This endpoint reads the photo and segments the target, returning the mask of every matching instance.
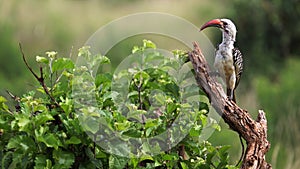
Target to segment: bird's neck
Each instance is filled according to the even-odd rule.
[[[224,32],[223,31],[223,36],[221,37],[223,37],[222,41],[220,45],[227,47],[232,47],[233,49],[235,41],[235,36],[231,36],[228,34]]]

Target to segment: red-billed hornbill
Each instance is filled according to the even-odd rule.
[[[222,35],[223,37],[222,41],[218,46],[218,50],[217,48],[216,53],[214,65],[218,72],[221,77],[222,77],[226,84],[227,92],[227,96],[236,103],[235,94],[235,90],[239,83],[240,79],[243,69],[243,60],[241,52],[236,48],[234,46],[236,35],[237,30],[234,24],[231,20],[227,19],[214,19],[204,24],[200,29],[200,31],[208,27],[218,27],[222,31]]]

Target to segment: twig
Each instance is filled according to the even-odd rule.
[[[45,83],[43,69],[42,67],[39,68],[40,72],[40,77],[37,75],[29,65],[27,61],[21,45],[21,43],[19,43],[19,46],[22,56],[24,62],[29,71],[32,73],[35,78],[40,84],[43,88],[45,92],[53,103],[55,104],[55,106],[59,107],[63,110],[60,105],[59,105],[55,99],[50,93],[48,88]]]
[[[27,62],[26,57],[25,59],[25,55],[22,48],[21,43],[19,43],[19,47],[22,55],[23,60],[26,66],[29,70],[40,83],[40,79],[37,75],[32,69]]]
[[[53,85],[54,86],[59,82],[63,75],[63,73],[61,73],[56,79]]]
[[[18,103],[15,105],[16,112],[20,112],[21,110],[20,102],[21,102],[19,97],[13,94],[7,90],[6,89],[7,94],[15,101]],[[13,115],[13,114],[10,110],[9,113]]]
[[[10,92],[7,90],[6,89],[7,94],[15,101],[19,103],[20,103],[20,98],[15,95],[14,95]]]
[[[253,120],[250,116],[247,111],[242,109],[232,101],[228,99],[221,85],[213,78],[212,78],[208,72],[211,72],[198,44],[194,42],[194,50],[189,53],[189,58],[193,65],[195,72],[195,78],[198,84],[203,90],[207,95],[211,103],[214,108],[227,124],[242,137],[246,140],[247,146],[244,158],[242,164],[241,169],[270,169],[272,168],[270,164],[265,161],[265,155],[268,151],[270,147],[270,144],[267,139],[267,122],[264,111],[260,110],[257,119]]]

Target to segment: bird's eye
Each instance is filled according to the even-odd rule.
[[[227,22],[223,22],[223,25],[227,26],[229,24]]]

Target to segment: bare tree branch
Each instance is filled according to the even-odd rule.
[[[27,61],[24,53],[22,47],[21,43],[19,43],[19,47],[22,55],[23,60],[26,66],[29,70],[40,83],[40,78],[38,76],[32,69],[29,65]]]
[[[265,161],[265,155],[268,151],[270,147],[270,144],[267,139],[267,121],[263,110],[259,110],[258,116],[256,120],[253,120],[250,116],[247,111],[242,109],[232,101],[228,99],[221,85],[217,83],[215,79],[209,75],[210,70],[206,60],[202,53],[200,48],[196,42],[193,42],[194,50],[189,53],[189,58],[193,65],[195,72],[195,77],[198,84],[201,89],[206,93],[210,100],[211,104],[218,113],[230,127],[232,129],[237,132],[240,136],[246,140],[247,146],[244,158],[242,164],[241,169],[270,169],[272,168],[270,164]]]

